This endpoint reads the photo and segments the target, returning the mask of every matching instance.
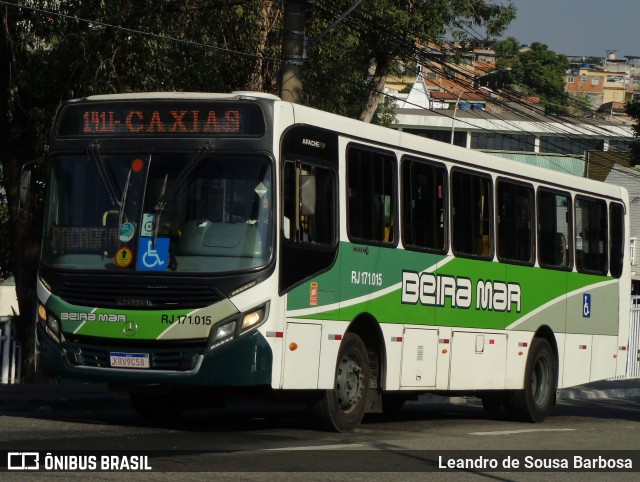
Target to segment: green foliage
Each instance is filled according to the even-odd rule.
[[[525,95],[540,97],[548,113],[564,113],[569,103],[569,99],[564,90],[563,76],[570,65],[567,56],[550,51],[545,44],[535,42],[527,49],[519,50],[514,54],[512,40],[499,46],[499,52],[509,53],[499,58],[497,64],[498,69],[503,71],[501,75],[497,75],[490,81],[499,85],[509,84],[516,87]]]

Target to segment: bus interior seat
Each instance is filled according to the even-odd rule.
[[[188,220],[183,227],[182,234],[179,244],[179,253],[183,255],[250,257],[260,257],[262,253],[262,245],[257,225],[246,223],[234,223],[214,222],[206,219],[202,220]]]

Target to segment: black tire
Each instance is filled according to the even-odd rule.
[[[311,411],[326,429],[338,432],[347,432],[355,430],[361,422],[364,416],[370,381],[369,361],[366,348],[361,338],[352,333],[347,333],[344,337],[339,349],[336,367],[334,389],[324,391],[320,399],[311,405]]]
[[[151,422],[170,422],[180,417],[186,411],[186,405],[177,395],[162,393],[164,394],[141,392],[130,392],[130,398],[133,407],[140,417]]]
[[[557,388],[558,364],[552,349],[547,340],[542,338],[534,338],[528,356],[525,370],[524,389],[515,391],[506,401],[507,410],[512,414],[514,419],[518,421],[539,423],[545,420],[553,405],[555,398],[555,392]]]

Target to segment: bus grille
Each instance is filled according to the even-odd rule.
[[[105,308],[163,309],[201,308],[219,301],[223,298],[218,291],[204,283],[196,283],[183,280],[164,280],[160,282],[147,282],[143,280],[128,280],[120,279],[114,282],[102,280],[79,281],[67,280],[61,283],[55,294],[69,304]]]

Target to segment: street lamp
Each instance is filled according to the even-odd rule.
[[[457,97],[454,107],[454,111],[452,119],[451,136],[451,140],[449,144],[454,145],[455,124],[456,116],[460,99],[461,97],[466,91],[462,90],[461,90]]]

